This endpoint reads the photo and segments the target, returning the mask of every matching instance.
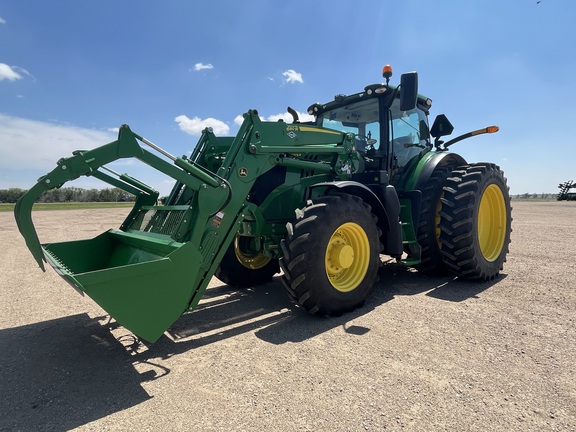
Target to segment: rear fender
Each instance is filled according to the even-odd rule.
[[[406,190],[422,190],[429,180],[435,169],[439,166],[450,166],[454,167],[466,165],[467,161],[461,156],[455,153],[440,152],[438,153],[434,153],[429,159],[425,160],[423,165],[418,167],[416,175],[407,185]]]

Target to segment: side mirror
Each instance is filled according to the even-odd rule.
[[[410,72],[401,75],[400,92],[400,111],[408,111],[414,109],[416,106],[418,94],[418,76],[417,72]]]
[[[442,136],[446,136],[451,134],[454,128],[453,126],[444,114],[441,114],[436,117],[432,126],[430,130],[430,134],[437,139]]]

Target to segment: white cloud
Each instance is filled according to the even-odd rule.
[[[201,119],[197,117],[190,118],[185,115],[180,115],[174,119],[178,123],[181,130],[193,136],[200,136],[204,128],[209,127],[213,129],[214,134],[226,136],[230,134],[230,127],[223,121],[212,118]],[[278,122],[276,121],[281,120],[287,123],[293,123],[293,118],[288,112],[272,115],[267,117],[259,116],[262,121]],[[313,121],[315,117],[306,113],[302,113],[297,111],[300,122],[306,122]],[[237,115],[233,121],[234,125],[241,126],[244,120],[244,115]]]
[[[2,63],[0,63],[0,81],[6,79],[10,81],[13,81],[24,78],[15,70],[10,66],[6,64]]]
[[[115,140],[116,136],[108,132],[77,127],[8,116],[0,114],[0,144],[2,156],[0,160],[0,168],[13,169],[15,168],[49,170],[53,169],[60,158],[71,156],[73,151],[79,149],[91,149]]]
[[[276,121],[282,120],[287,123],[292,123],[293,119],[292,115],[287,112],[273,115],[266,117],[259,116],[262,121],[278,122]],[[307,122],[314,121],[315,117],[306,113],[302,113],[298,111],[297,112],[300,122]],[[239,126],[243,123],[244,119],[243,115],[238,115],[234,120],[234,124]]]
[[[302,113],[298,112],[300,119],[301,122],[310,122],[315,121],[315,116],[311,115],[307,113]]]
[[[303,79],[301,73],[299,73],[292,69],[290,69],[282,73],[285,78],[285,82],[290,83],[297,83],[295,82],[303,83]]]
[[[207,127],[211,127],[215,135],[228,135],[230,131],[229,126],[225,122],[212,118],[200,119],[199,117],[189,118],[185,115],[180,115],[174,119],[178,123],[181,130],[193,136],[200,136],[202,131]]]
[[[292,123],[293,119],[292,115],[287,112],[279,114],[273,115],[267,117],[267,121],[272,121],[272,122],[280,120],[282,120],[287,123]],[[301,113],[297,111],[298,116],[300,122],[307,122],[312,121],[314,120],[314,116],[312,116],[306,113]]]
[[[198,71],[207,69],[208,70],[212,69],[215,67],[211,64],[196,63],[194,67],[194,71]]]
[[[0,18],[0,24],[6,24],[6,20],[1,17]]]
[[[50,122],[38,121],[0,114],[0,189],[15,187],[27,189],[33,186],[39,177],[49,172],[56,167],[56,163],[60,158],[72,156],[72,151],[80,149],[89,150],[103,145],[113,141],[117,138],[117,130],[111,129],[104,131],[84,128]],[[120,172],[127,172],[131,175],[158,190],[164,195],[168,193],[170,188],[167,184],[175,182],[161,173],[134,159],[122,159],[109,164],[110,168]],[[100,188],[113,187],[93,177],[82,177],[65,185],[87,188]]]

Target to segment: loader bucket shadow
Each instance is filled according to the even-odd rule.
[[[0,330],[0,344],[2,351],[0,358],[0,387],[4,396],[0,399],[0,430],[42,430],[67,431],[139,404],[151,398],[141,385],[147,378],[147,373],[139,374],[132,364],[133,360],[126,351],[99,322],[84,313],[66,317],[13,328]]]
[[[274,324],[300,311],[290,301],[281,282],[277,279],[266,284],[246,289],[235,289],[225,284],[207,289],[199,305],[192,312],[184,314],[171,326],[166,335],[153,344],[146,346],[146,351],[137,354],[137,358],[160,357],[165,358],[246,333]]]

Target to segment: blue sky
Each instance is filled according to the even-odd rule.
[[[500,125],[500,132],[463,141],[450,148],[471,162],[492,161],[504,168],[512,194],[557,192],[558,183],[576,179],[576,140],[571,126],[576,122],[576,36],[573,29],[576,12],[575,0],[555,0],[399,1],[222,1],[194,2],[188,1],[102,0],[97,2],[6,0],[0,1],[0,189],[15,187],[27,189],[59,159],[77,149],[90,149],[115,139],[117,127],[126,122],[135,131],[176,156],[192,151],[202,128],[210,124],[221,135],[234,135],[238,129],[237,116],[255,107],[263,118],[277,119],[290,106],[303,113],[311,103],[330,101],[335,94],[359,92],[368,84],[382,81],[381,68],[388,62],[394,69],[393,83],[397,83],[401,72],[419,71],[420,92],[433,99],[431,119],[444,112],[455,126],[454,136],[492,124]],[[138,163],[122,160],[111,168],[130,173],[167,194],[172,183]],[[83,187],[106,187],[94,179],[81,179],[67,185]]]

